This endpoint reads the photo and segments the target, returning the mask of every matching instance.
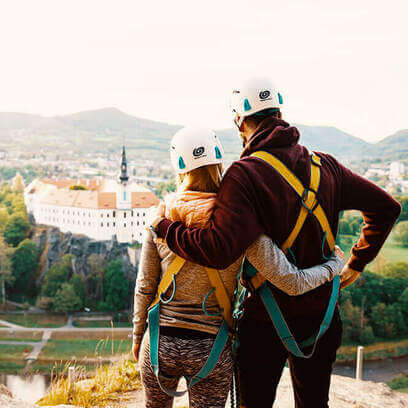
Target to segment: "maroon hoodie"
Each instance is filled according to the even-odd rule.
[[[159,225],[159,236],[165,238],[170,249],[182,257],[199,264],[223,270],[236,260],[264,232],[281,247],[295,225],[300,209],[300,198],[272,167],[260,159],[250,156],[254,151],[265,150],[280,159],[307,187],[310,181],[310,151],[298,143],[299,131],[278,118],[270,117],[262,121],[242,153],[240,160],[233,163],[225,174],[217,198],[215,209],[208,228],[202,229],[185,227],[182,223],[163,220]],[[400,204],[381,188],[349,170],[328,154],[316,153],[322,158],[321,179],[318,198],[328,217],[334,236],[337,234],[340,211],[353,209],[362,211],[365,223],[358,243],[353,247],[349,265],[353,269],[360,271],[375,258],[389,234],[401,211]],[[330,282],[304,295],[292,297],[272,287],[280,307],[287,318],[322,315],[327,307],[331,287]],[[292,248],[299,268],[307,268],[324,262],[322,251],[322,230],[317,220],[310,215]],[[259,298],[255,296],[247,303],[247,313],[254,319],[264,320],[268,318]]]

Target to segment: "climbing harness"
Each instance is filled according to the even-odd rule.
[[[283,251],[292,258],[292,263],[297,264],[292,248],[295,241],[303,227],[308,215],[314,216],[321,226],[323,233],[322,251],[324,259],[330,258],[324,254],[326,242],[332,255],[335,245],[335,239],[326,215],[318,199],[320,179],[321,158],[314,153],[311,154],[311,174],[309,187],[305,188],[300,180],[276,157],[266,151],[259,151],[252,154],[252,157],[256,157],[266,162],[288,183],[301,199],[301,207],[296,223],[288,237],[282,246]],[[287,350],[297,357],[310,358],[314,353],[317,342],[329,328],[333,317],[338,298],[340,286],[340,276],[334,278],[329,304],[322,322],[316,334],[298,344],[290,330],[267,282],[249,261],[245,258],[243,268],[245,277],[249,278],[251,289],[258,292],[278,334]],[[234,314],[239,314],[244,299],[234,308]],[[305,355],[302,348],[313,346],[312,351]]]
[[[205,314],[210,315],[206,309],[205,304],[210,294],[214,293],[220,308],[220,314],[223,318],[219,331],[216,337],[211,351],[207,360],[199,372],[191,377],[186,377],[187,385],[187,390],[181,391],[174,391],[167,388],[160,381],[161,378],[166,379],[173,378],[166,376],[160,372],[159,363],[159,346],[160,328],[159,324],[160,310],[160,305],[169,303],[173,300],[176,289],[176,283],[175,278],[187,261],[177,255],[163,276],[159,285],[156,297],[149,309],[148,316],[148,321],[150,340],[150,348],[151,364],[159,385],[164,392],[171,396],[176,397],[184,395],[191,387],[208,376],[215,366],[221,354],[235,330],[235,325],[233,320],[231,303],[227,292],[218,270],[210,268],[205,268],[206,272],[212,287],[211,291],[205,297],[203,303],[203,310]],[[172,294],[168,300],[164,300],[163,296],[172,285],[173,287]]]

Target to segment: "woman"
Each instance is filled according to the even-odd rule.
[[[169,288],[165,296],[170,302],[161,305],[160,316],[159,360],[162,372],[168,379],[161,378],[159,384],[151,364],[149,332],[144,333],[148,309],[155,297],[161,278],[175,257],[165,243],[155,239],[151,231],[147,231],[143,246],[135,291],[134,310],[133,351],[136,359],[140,358],[141,375],[147,408],[171,407],[174,399],[162,390],[161,384],[168,389],[175,390],[181,377],[192,377],[201,369],[209,354],[222,321],[219,306],[204,268],[187,261],[175,278],[175,292]],[[205,227],[210,219],[222,177],[223,148],[213,130],[186,128],[176,133],[171,142],[171,162],[177,174],[177,192],[166,197],[166,217],[199,228]],[[248,248],[245,256],[267,280],[280,289],[291,295],[300,295],[330,280],[341,272],[344,265],[343,255],[340,249],[336,249],[337,255],[331,258],[326,264],[303,270],[298,269],[288,262],[283,252],[266,236],[262,236]],[[232,378],[232,365],[231,348],[229,343],[224,349],[216,365],[208,376],[189,389],[190,408],[224,407]],[[225,270],[219,272],[231,302],[242,262],[242,257]]]

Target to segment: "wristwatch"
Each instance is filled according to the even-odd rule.
[[[154,239],[157,239],[158,237],[157,232],[158,234],[158,227],[161,221],[162,221],[166,218],[164,217],[157,217],[151,224],[149,227],[149,229],[152,233]]]

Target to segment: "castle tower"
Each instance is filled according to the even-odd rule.
[[[131,188],[129,181],[129,177],[127,171],[127,160],[126,155],[125,146],[123,146],[121,156],[119,178],[118,176],[117,197],[117,209],[131,209]]]
[[[126,155],[125,146],[123,146],[121,158],[121,166],[120,173],[119,177],[120,183],[125,184],[128,182],[129,178],[127,172],[127,162]]]

